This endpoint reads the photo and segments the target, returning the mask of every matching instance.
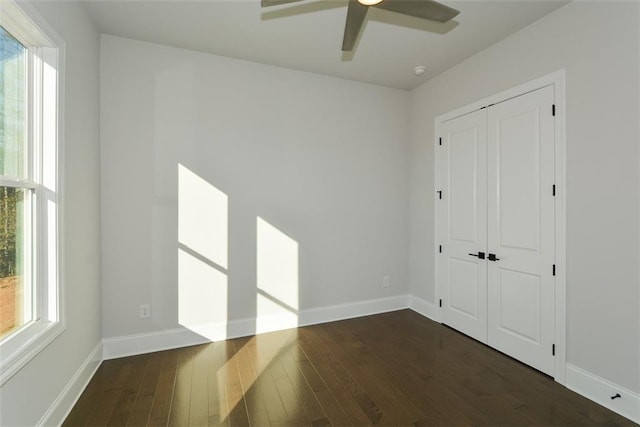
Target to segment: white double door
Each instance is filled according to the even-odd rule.
[[[437,256],[437,278],[442,307],[442,319],[444,323],[517,359],[553,376],[554,333],[555,217],[555,161],[554,118],[552,114],[553,86],[548,86],[442,123],[441,129],[442,145],[437,147],[442,192],[438,204],[437,236],[440,247]]]

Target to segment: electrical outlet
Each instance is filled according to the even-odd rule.
[[[139,306],[139,317],[142,318],[150,318],[151,314],[150,309],[150,305],[148,304],[144,304]]]
[[[383,287],[389,287],[390,285],[390,283],[389,276],[384,276],[383,275],[382,282]]]

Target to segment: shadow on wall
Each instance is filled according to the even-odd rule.
[[[178,323],[211,341],[227,339],[231,314],[229,310],[229,276],[234,273],[229,269],[229,196],[183,165],[178,163]],[[290,237],[261,217],[256,217],[256,266],[257,280],[254,299],[246,304],[255,304],[256,312],[254,333],[262,333],[298,327],[299,302],[298,242]]]

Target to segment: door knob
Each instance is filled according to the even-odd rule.
[[[488,256],[488,260],[493,261],[497,261],[501,259],[499,258],[497,258],[495,254],[489,253]]]
[[[469,253],[468,255],[472,256],[477,257],[480,259],[485,259],[485,253],[483,252],[479,252],[476,254]]]

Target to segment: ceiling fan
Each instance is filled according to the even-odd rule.
[[[342,46],[342,51],[352,51],[363,25],[366,14],[370,7],[374,7],[398,13],[425,19],[441,22],[447,22],[459,14],[459,11],[432,0],[349,0],[345,27]],[[301,1],[303,0],[261,0],[262,7],[266,7]]]

